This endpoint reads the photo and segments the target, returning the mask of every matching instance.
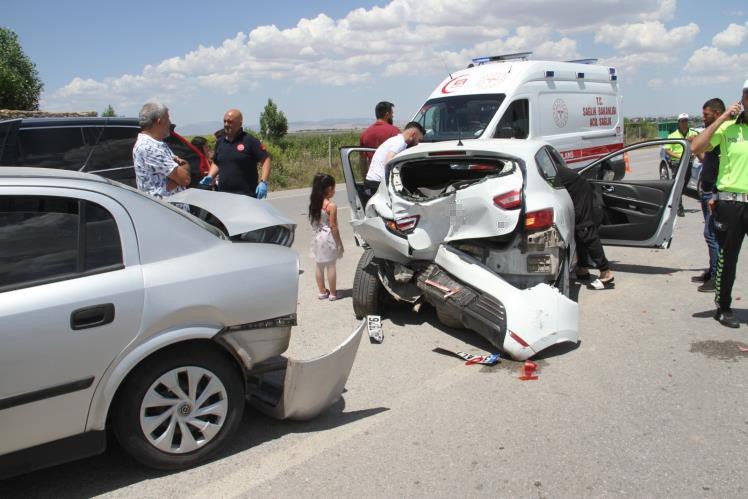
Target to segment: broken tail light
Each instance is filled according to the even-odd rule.
[[[517,190],[513,190],[503,194],[495,196],[492,201],[499,207],[506,210],[516,209],[520,207],[522,202],[522,198],[521,191]]]
[[[420,219],[420,215],[414,215],[392,220],[389,219],[385,220],[385,225],[388,230],[393,233],[401,236],[412,232],[416,227]]]
[[[554,216],[554,210],[551,208],[541,210],[527,213],[525,217],[525,228],[529,230],[543,230],[552,227]]]

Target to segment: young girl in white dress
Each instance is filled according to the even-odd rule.
[[[336,287],[336,260],[342,257],[344,250],[338,227],[337,216],[337,208],[332,199],[335,193],[335,180],[331,175],[319,173],[314,178],[310,197],[309,216],[313,233],[310,252],[316,263],[316,269],[315,276],[319,291],[319,299],[333,301],[339,299]],[[325,270],[327,274],[327,280],[329,288],[325,287]]]

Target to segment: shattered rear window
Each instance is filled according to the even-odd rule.
[[[516,162],[508,159],[485,158],[430,159],[414,161],[394,166],[391,173],[391,180],[394,191],[400,196],[416,200],[425,200],[447,195],[488,178],[499,177],[513,173],[517,167]]]

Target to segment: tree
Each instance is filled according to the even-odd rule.
[[[116,117],[116,113],[113,107],[109,104],[106,109],[102,112],[101,116],[104,117]]]
[[[0,28],[0,109],[23,110],[38,110],[39,97],[44,84],[40,81],[35,64],[24,54],[15,31],[5,28]]]
[[[273,141],[282,138],[288,132],[288,122],[283,112],[279,110],[274,102],[270,98],[268,101],[263,111],[260,116],[260,133],[263,138]]]

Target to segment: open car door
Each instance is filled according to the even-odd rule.
[[[340,152],[346,186],[347,194],[353,220],[363,220],[365,205],[362,200],[366,198],[364,193],[365,189],[364,182],[367,171],[372,157],[376,149],[361,147],[341,147]]]
[[[676,213],[691,157],[690,144],[686,140],[663,139],[644,142],[625,147],[594,162],[580,170],[580,174],[596,186],[602,197],[603,211],[603,220],[600,226],[599,235],[604,245],[669,248],[676,221]],[[659,169],[661,148],[668,144],[678,144],[684,149],[675,178],[661,179]]]

